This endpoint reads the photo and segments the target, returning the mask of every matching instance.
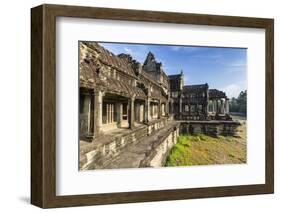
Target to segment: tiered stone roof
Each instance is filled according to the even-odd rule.
[[[140,63],[133,59],[130,55],[126,54],[120,54],[117,56],[101,46],[96,42],[82,42],[81,44],[83,48],[87,48],[86,53],[80,53],[80,87],[83,87],[93,89],[97,87],[103,88],[103,90],[113,92],[127,97],[135,95],[137,98],[141,98],[143,99],[147,96],[145,88],[140,88],[133,85],[132,81],[142,81],[139,79],[145,79],[145,81],[157,87],[159,91],[155,90],[151,91],[151,97],[160,99],[162,87],[159,83],[151,78],[147,72],[141,70],[143,69]],[[105,66],[108,72],[114,72],[111,70],[116,70],[121,73],[127,76],[128,81],[123,81],[119,79],[116,79],[115,74],[106,75],[102,74],[102,70]]]
[[[187,85],[183,86],[183,93],[198,93],[206,91],[208,89],[208,85],[207,83],[205,84],[191,85]]]
[[[209,92],[209,97],[210,99],[215,98],[227,98],[226,94],[225,93],[225,92],[215,89],[210,89]]]

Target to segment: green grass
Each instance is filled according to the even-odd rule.
[[[180,135],[177,139],[177,143],[172,149],[168,157],[166,162],[166,166],[184,166],[199,165],[222,164],[229,164],[246,163],[246,142],[245,138],[228,137],[220,136],[216,138],[205,135]]]

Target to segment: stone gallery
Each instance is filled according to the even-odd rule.
[[[149,52],[143,64],[135,60],[128,54],[115,55],[95,42],[79,42],[80,56],[79,62],[80,76],[79,130],[80,140],[80,155],[79,170],[99,169],[151,167],[160,167],[164,165],[170,150],[176,144],[179,134],[204,134],[216,137],[220,135],[229,136],[236,136],[239,122],[233,121],[229,113],[229,100],[225,93],[216,89],[210,89],[208,84],[190,85],[184,81],[184,75],[182,71],[175,75],[167,75],[161,63],[157,61],[153,53]]]

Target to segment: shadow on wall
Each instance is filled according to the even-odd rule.
[[[29,204],[30,204],[30,197],[26,197],[22,196],[23,197],[18,197],[18,201],[19,200],[24,203]]]

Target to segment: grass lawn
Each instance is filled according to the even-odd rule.
[[[241,122],[242,124],[239,131],[240,137],[220,136],[217,138],[209,136],[203,135],[180,135],[178,138],[177,144],[173,147],[170,154],[167,159],[166,166],[183,166],[200,165],[223,164],[237,164],[246,163],[246,124],[245,120]]]

